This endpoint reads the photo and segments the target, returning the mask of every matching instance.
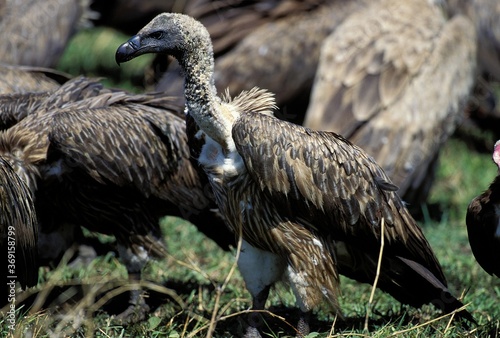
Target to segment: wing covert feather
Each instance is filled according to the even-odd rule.
[[[289,210],[289,217],[301,219],[300,223],[322,232],[322,236],[329,235],[337,239],[379,246],[380,236],[380,222],[383,217],[386,227],[386,242],[390,251],[426,264],[438,275],[442,275],[439,265],[420,229],[408,212],[395,192],[398,188],[393,185],[382,169],[364,151],[338,135],[330,132],[318,132],[260,114],[243,113],[233,127],[233,138],[238,152],[243,159],[248,172],[264,191],[268,191],[281,211]]]
[[[49,137],[51,143],[50,151],[61,152],[74,161],[73,166],[77,166],[86,171],[97,180],[101,182],[107,180],[121,186],[133,184],[147,196],[151,194],[161,196],[169,190],[164,188],[171,176],[177,174],[181,169],[184,159],[189,159],[188,147],[180,144],[184,138],[185,145],[185,133],[180,132],[185,128],[184,121],[177,117],[163,112],[154,112],[144,113],[148,110],[144,106],[131,104],[126,106],[99,108],[80,110],[69,110],[59,111],[52,116],[53,120]]]

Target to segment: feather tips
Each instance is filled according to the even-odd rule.
[[[391,243],[388,250],[418,261],[427,266],[444,281],[439,264],[418,226],[405,208],[402,202],[395,192],[396,187],[375,162],[360,149],[341,137],[333,133],[314,131],[259,114],[243,113],[233,128],[233,137],[237,150],[242,157],[250,175],[260,185],[261,189],[269,191],[283,211],[291,210],[291,217],[306,217],[308,223],[320,228],[324,235],[329,234],[333,237],[356,239],[377,246],[380,238],[380,222],[383,217],[388,228],[386,232],[386,242]]]

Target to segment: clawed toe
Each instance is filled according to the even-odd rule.
[[[126,325],[136,323],[145,319],[147,315],[150,311],[150,307],[146,303],[144,299],[144,292],[141,290],[132,290],[130,298],[130,304],[127,309],[118,315],[114,316],[113,321],[122,325]]]
[[[141,321],[145,320],[146,316],[151,310],[147,304],[139,305],[130,304],[126,310],[119,314],[113,317],[113,321],[118,324],[125,325],[133,324]]]

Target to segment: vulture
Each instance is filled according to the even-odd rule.
[[[131,281],[138,281],[142,268],[151,257],[161,258],[167,253],[159,224],[160,217],[170,215],[185,218],[211,237],[223,248],[228,249],[234,240],[216,211],[200,169],[192,163],[187,142],[184,113],[169,98],[155,93],[135,95],[119,90],[105,88],[97,81],[80,76],[67,82],[51,94],[16,124],[0,133],[0,155],[4,156],[28,185],[35,197],[35,205],[42,233],[75,236],[73,230],[85,227],[92,232],[113,235],[116,239],[119,256],[125,265]],[[141,290],[134,290],[130,297],[130,307],[116,317],[126,323],[140,320],[147,310]],[[59,243],[48,243],[53,245],[50,254],[62,249]],[[47,242],[39,245],[46,249]]]
[[[399,187],[398,194],[413,208],[420,208],[420,203],[425,201],[433,180],[440,149],[462,120],[464,108],[474,84],[476,59],[476,41],[474,25],[467,17],[460,14],[446,19],[440,6],[429,1],[411,0],[402,2],[398,0],[376,0],[353,12],[323,41],[317,70],[303,125],[312,129],[332,131],[340,134],[362,148],[381,165],[394,184]]]
[[[40,67],[0,65],[0,75],[2,78],[0,85],[0,130],[7,129],[21,120],[41,105],[50,95],[71,78],[68,74],[51,69]],[[59,100],[63,101],[64,97]]]
[[[256,87],[233,98],[228,95],[219,98],[214,81],[214,56],[209,33],[200,22],[187,15],[172,13],[161,13],[116,50],[116,62],[122,63],[147,53],[169,54],[177,59],[185,75],[186,111],[200,129],[195,133],[188,132],[188,137],[202,145],[197,158],[208,178],[217,204],[228,226],[236,236],[241,235],[242,245],[238,261],[239,270],[252,297],[254,310],[263,310],[271,287],[279,280],[286,280],[291,287],[301,314],[297,328],[301,335],[309,333],[308,314],[323,302],[329,305],[334,313],[341,314],[338,301],[339,289],[339,266],[348,266],[347,259],[356,263],[347,270],[353,276],[373,282],[376,271],[371,262],[379,254],[382,233],[385,241],[381,288],[402,302],[417,306],[432,303],[446,312],[451,312],[464,305],[448,291],[446,279],[437,258],[421,230],[396,192],[397,188],[379,165],[359,147],[333,132],[316,131],[281,120],[273,116],[275,101],[272,93]],[[261,323],[260,315],[254,312],[249,315],[246,337],[258,336]],[[462,310],[457,315],[474,321],[469,312]]]
[[[500,278],[500,176],[500,141],[497,141],[494,147],[493,160],[498,167],[499,172],[487,190],[472,200],[468,207],[466,217],[466,222],[469,241],[473,254],[480,266],[488,273],[496,276]]]
[[[37,284],[38,280],[37,245],[38,227],[35,209],[31,192],[25,183],[16,173],[11,165],[4,158],[0,157],[0,250],[3,263],[3,276],[1,284],[2,297],[0,305],[13,302],[12,297],[15,299],[15,293],[17,289],[17,281],[23,288],[32,286]]]
[[[0,52],[0,62],[15,65],[37,66],[55,68],[70,38],[80,29],[90,25],[90,20],[95,14],[89,8],[90,0],[2,0],[0,4],[0,44],[2,48]]]

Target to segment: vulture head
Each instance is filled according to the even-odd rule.
[[[202,24],[194,19],[188,16],[172,13],[162,13],[157,16],[148,24],[126,42],[119,46],[116,52],[115,59],[118,64],[128,61],[138,56],[149,53],[157,53],[171,55],[180,61],[184,58],[185,51],[192,51],[202,45],[212,53],[212,48],[210,36]],[[196,30],[196,34],[191,33]],[[206,41],[210,41],[207,45]],[[205,33],[200,35],[201,32]]]

